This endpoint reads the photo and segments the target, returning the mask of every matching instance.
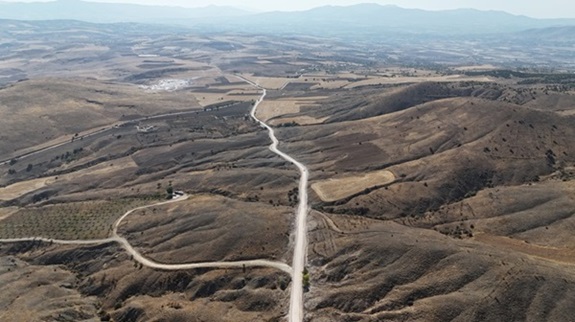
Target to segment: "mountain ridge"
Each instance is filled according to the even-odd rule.
[[[530,29],[565,25],[575,25],[575,19],[538,19],[519,15],[515,15],[502,11],[485,11],[474,9],[459,9],[439,11],[430,11],[419,9],[408,9],[393,5],[382,5],[365,3],[348,6],[325,6],[298,12],[270,12],[260,14],[251,18],[250,23],[285,25],[304,24],[309,28],[324,25],[332,25],[337,26],[336,30],[343,29],[350,29],[361,26],[383,29],[396,29],[409,32],[420,32],[424,30],[428,32],[453,34],[462,33],[480,34],[489,33],[514,32]]]
[[[29,20],[78,20],[97,23],[126,22],[173,24],[212,29],[218,31],[232,31],[279,33],[312,34],[332,36],[345,34],[372,33],[439,34],[447,35],[470,34],[478,35],[486,34],[512,33],[533,29],[575,25],[575,19],[539,19],[521,15],[516,15],[501,11],[485,11],[474,9],[458,9],[431,11],[420,9],[408,9],[393,5],[382,5],[371,3],[365,3],[347,6],[324,6],[302,11],[276,11],[257,13],[227,6],[212,6],[193,8],[116,3],[102,3],[78,0],[58,0],[51,2],[14,3],[0,2],[0,19]]]

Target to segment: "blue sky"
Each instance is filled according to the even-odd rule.
[[[470,0],[365,0],[296,0],[283,1],[263,0],[144,0],[86,0],[89,1],[131,3],[193,7],[205,6],[210,4],[221,5],[227,5],[245,8],[250,8],[260,11],[283,10],[303,10],[324,5],[348,5],[365,2],[384,4],[394,4],[402,7],[432,10],[437,10],[463,8],[473,8],[483,10],[500,10],[523,15],[540,18],[575,18],[575,1],[571,0]],[[13,2],[24,2],[21,0],[3,0]],[[34,0],[25,0],[29,3]]]

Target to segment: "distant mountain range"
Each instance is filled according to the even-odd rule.
[[[538,19],[496,11],[483,11],[468,9],[441,11],[429,11],[414,9],[406,9],[391,5],[363,4],[348,6],[326,6],[304,11],[255,13],[232,7],[211,6],[200,8],[189,8],[89,2],[77,0],[58,0],[53,2],[17,3],[0,3],[0,19],[31,20],[52,20],[71,19],[92,22],[134,22],[172,24],[224,31],[234,31],[280,33],[316,34],[330,36],[352,36],[360,33],[365,35],[388,34],[430,34],[441,35],[509,33],[541,28],[575,26],[575,19]]]
[[[320,28],[334,27],[338,30],[353,29],[376,30],[389,30],[410,33],[475,34],[490,33],[513,32],[529,29],[565,25],[575,25],[575,19],[536,19],[524,16],[519,16],[499,11],[482,11],[471,9],[464,9],[440,11],[428,11],[417,9],[407,9],[391,5],[384,6],[376,4],[360,4],[346,7],[336,6],[326,6],[302,12],[282,12],[264,13],[250,18],[250,23],[283,25],[300,26],[312,26]]]

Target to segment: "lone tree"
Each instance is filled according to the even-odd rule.
[[[307,269],[308,268],[304,268],[303,272],[302,281],[303,279],[302,284],[304,285],[302,285],[305,292],[308,292],[310,287],[310,275]]]
[[[172,186],[170,185],[166,188],[167,198],[168,199],[172,199],[173,197],[173,193],[174,191]]]

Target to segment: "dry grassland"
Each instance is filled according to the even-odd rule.
[[[268,61],[273,60],[286,60],[292,58],[292,56],[288,55],[277,55],[275,56],[261,56],[257,57],[259,61],[260,60]]]
[[[152,259],[166,263],[180,263],[182,258],[192,261],[237,260],[251,258],[262,258],[279,259],[284,256],[289,242],[288,234],[291,221],[291,207],[275,207],[265,202],[246,202],[214,195],[192,195],[188,200],[137,210],[123,220],[118,233],[128,239],[132,245],[147,254]]]
[[[194,86],[203,84],[208,86],[211,89],[226,91],[222,93],[217,93],[206,91],[201,87],[193,90],[192,93],[196,98],[199,103],[203,107],[227,101],[247,101],[256,100],[260,97],[261,93],[248,83],[229,85],[224,85],[217,83],[216,78],[211,79],[206,79],[198,83],[194,80]],[[226,75],[225,78],[231,82],[237,82],[241,80],[234,76]]]
[[[269,64],[273,64],[273,62],[268,60],[260,60],[255,63],[266,65]]]
[[[45,265],[32,264],[11,256],[3,256],[0,260],[0,285],[2,285],[2,294],[0,298],[0,321],[57,321],[59,317],[67,316],[68,321],[86,320],[79,317],[94,317],[89,320],[97,321],[97,309],[99,305],[96,297],[83,295],[71,286],[78,284],[78,275],[63,265]],[[44,254],[44,247],[36,255]]]
[[[243,84],[224,85],[214,84],[210,85],[210,89],[225,90],[229,91],[234,90],[234,91],[253,92],[260,92],[251,85],[247,83]]]
[[[19,210],[18,209],[17,207],[3,207],[5,208],[0,208],[0,220],[2,220],[8,217]]]
[[[276,101],[265,100],[258,106],[257,113],[257,117],[262,120],[266,121],[272,118],[287,114],[299,113],[300,109],[299,103],[295,101],[291,101],[275,100]]]
[[[363,86],[377,85],[384,84],[406,84],[411,83],[434,82],[463,82],[467,81],[484,82],[492,82],[491,78],[485,77],[468,77],[457,75],[448,75],[450,76],[426,77],[393,77],[371,78],[365,80],[354,82],[344,87],[351,89]]]
[[[30,180],[16,183],[6,187],[0,189],[0,200],[3,201],[15,199],[30,192],[40,189],[46,186],[51,178],[40,178],[38,179]]]
[[[319,89],[338,89],[343,88],[350,84],[350,82],[346,80],[332,80],[326,79],[326,81],[320,81],[319,84],[315,85],[311,88],[312,90]]]
[[[339,78],[344,78],[348,79],[359,80],[366,79],[365,75],[358,74],[354,73],[346,72],[341,72],[343,73],[338,73],[336,76]]]
[[[123,157],[125,158],[115,159],[109,163],[107,162],[101,163],[92,167],[67,174],[59,176],[58,180],[69,181],[73,181],[77,179],[88,180],[92,179],[89,177],[113,177],[115,173],[123,173],[137,170],[138,166],[131,157]],[[71,163],[70,166],[74,166]]]
[[[227,301],[219,301],[213,299],[223,295],[218,294],[208,298],[198,298],[191,301],[185,299],[186,294],[169,292],[161,297],[153,297],[146,295],[140,295],[132,296],[126,300],[127,306],[139,308],[146,308],[146,317],[151,321],[210,321],[227,322],[250,321],[269,321],[275,319],[274,311],[264,310],[238,310],[236,305],[231,304]],[[239,291],[233,290],[220,291],[219,293],[223,293],[227,292],[226,297],[230,294],[235,294],[234,291],[238,292],[242,292],[241,303],[252,301],[256,304],[266,303],[277,296],[271,290],[264,288],[257,288],[247,293],[243,290]],[[258,277],[266,274],[260,271],[255,271]],[[216,275],[218,272],[205,274],[207,276]],[[216,280],[214,276],[215,281],[227,279],[225,277],[220,277]],[[260,298],[260,302],[255,302]]]
[[[234,75],[224,75],[223,77],[229,81],[227,82],[234,83],[240,82],[244,83],[245,81]],[[249,86],[250,85],[246,83],[246,85],[247,85]]]
[[[192,93],[195,95],[197,100],[201,106],[205,107],[213,104],[220,103],[226,100],[227,94],[228,93],[215,93],[197,92]]]
[[[246,101],[257,100],[260,96],[258,93],[246,91],[239,90],[233,90],[226,93],[217,93],[195,92],[193,93],[201,106],[205,107],[211,105],[228,101]]]
[[[277,77],[259,77],[251,75],[243,75],[245,78],[267,89],[280,89],[284,87],[289,83],[290,83],[292,79]]]
[[[16,154],[26,154],[37,150],[46,148],[62,144],[69,142],[76,137],[75,133],[73,134],[64,135],[30,147],[18,150]],[[116,122],[105,127],[101,126],[83,131],[77,131],[78,137],[82,137],[112,126],[123,123],[124,122]]]
[[[450,75],[446,76],[438,75],[436,72],[423,70],[414,70],[392,69],[385,73],[377,73],[381,76],[368,76],[354,73],[344,72],[335,75],[309,74],[303,75],[300,80],[306,82],[314,81],[319,83],[311,88],[314,89],[327,89],[354,88],[363,86],[378,85],[402,84],[426,82],[439,82],[470,81],[489,82],[493,81],[486,77],[469,77],[458,75]],[[401,76],[406,73],[414,74],[412,76]]]
[[[322,200],[328,202],[339,200],[360,192],[366,189],[391,183],[396,179],[392,172],[385,170],[381,170],[360,175],[334,179],[329,179],[318,182],[312,184],[311,187]]]
[[[277,126],[281,124],[288,123],[292,123],[294,122],[300,125],[310,125],[319,124],[323,122],[329,118],[330,117],[319,118],[315,118],[308,116],[295,116],[293,117],[279,118],[271,120],[268,122],[273,126]]]
[[[266,100],[261,103],[258,107],[257,113],[257,117],[265,121],[269,120],[273,118],[288,114],[295,114],[300,112],[302,106],[315,106],[319,100],[324,99],[328,97],[322,96],[315,97],[307,97],[286,99],[274,100]]]
[[[56,139],[67,140],[71,135],[99,127],[112,125],[119,121],[123,115],[138,115],[142,116],[156,114],[164,112],[199,107],[194,96],[188,92],[175,92],[147,93],[136,86],[123,84],[104,84],[96,81],[84,80],[80,81],[68,80],[44,79],[38,80],[26,81],[0,91],[0,128],[2,129],[0,145],[0,155],[8,156],[15,151],[45,143]],[[30,132],[31,127],[36,131]]]
[[[7,59],[5,60],[0,60],[0,68],[3,69],[7,69],[16,68],[26,63],[26,60],[22,59]]]
[[[566,111],[561,111],[557,113],[561,115],[564,116],[574,116],[575,114],[575,110],[568,110]]]
[[[164,77],[200,77],[214,73],[218,70],[204,63],[193,61],[159,57],[117,56],[103,61],[97,56],[108,51],[103,47],[97,47],[93,50],[94,45],[88,45],[84,47],[78,47],[66,50],[64,53],[59,53],[49,59],[12,60],[6,64],[2,63],[0,66],[8,68],[19,68],[25,70],[29,76],[36,77],[67,77],[96,78],[100,80],[116,80],[123,77],[128,73],[136,74],[148,71],[138,66],[148,64],[152,59],[156,64],[159,63],[171,64],[174,68],[183,69],[189,69],[186,71],[176,72]],[[61,66],[52,62],[57,59],[68,60],[75,57],[82,58],[81,62],[69,61]],[[56,52],[52,49],[45,49],[51,52]]]
[[[497,236],[486,234],[478,234],[473,238],[478,241],[489,245],[495,247],[522,253],[532,256],[541,258],[557,262],[575,264],[575,249],[567,248],[557,248],[540,246],[531,244],[524,241],[502,236]]]
[[[225,99],[229,100],[238,101],[255,101],[261,97],[261,94],[256,92],[238,91],[232,91],[226,95]]]
[[[85,182],[94,181],[99,178],[112,177],[128,172],[135,172],[138,168],[137,164],[129,157],[114,160],[113,163],[104,163],[85,169],[56,177],[52,177],[42,178],[19,182],[0,189],[0,200],[4,201],[18,198],[24,195],[55,183],[72,185],[79,181]]]

